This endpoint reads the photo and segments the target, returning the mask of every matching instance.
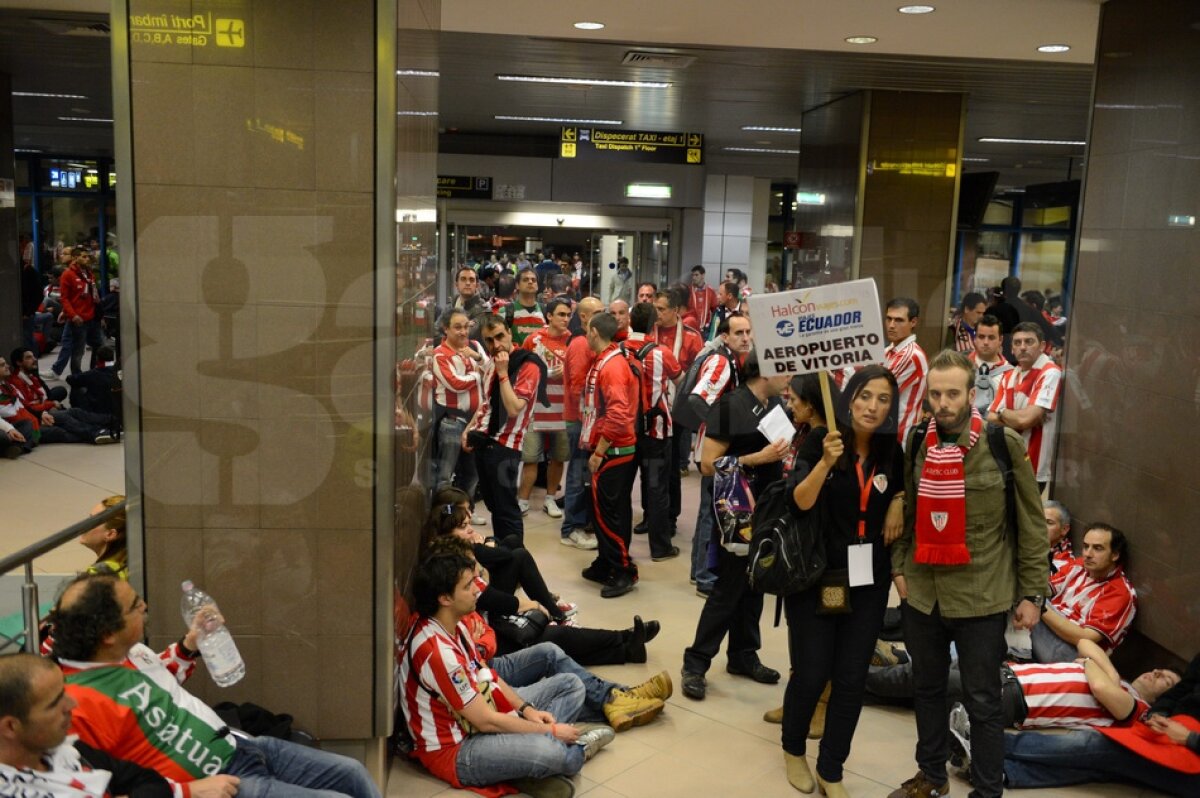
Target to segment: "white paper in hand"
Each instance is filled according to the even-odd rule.
[[[784,440],[790,443],[795,435],[795,429],[781,405],[777,405],[759,421],[758,428],[767,440],[773,443],[779,440]]]

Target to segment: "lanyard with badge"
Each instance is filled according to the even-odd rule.
[[[883,474],[877,474],[874,466],[869,476],[865,476],[861,460],[856,460],[855,466],[859,490],[859,500],[856,541],[848,545],[848,566],[850,587],[869,585],[873,583],[873,545],[866,540],[866,517],[872,486],[882,493],[887,488],[887,477]]]

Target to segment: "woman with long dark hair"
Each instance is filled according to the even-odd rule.
[[[884,367],[873,364],[855,373],[847,382],[837,406],[837,429],[823,436],[817,449],[815,434],[807,440],[796,458],[793,498],[799,510],[820,512],[828,565],[822,585],[785,598],[792,671],[785,695],[782,739],[789,782],[800,792],[812,793],[819,783],[823,793],[834,798],[849,796],[842,783],[843,769],[862,707],[868,667],[882,623],[891,585],[888,548],[903,528],[903,453],[897,441],[898,389],[894,376]],[[810,722],[827,683],[831,683],[815,781],[804,757]]]

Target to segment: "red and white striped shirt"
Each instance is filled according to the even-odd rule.
[[[537,354],[545,363],[549,372],[559,371],[558,376],[547,375],[547,397],[550,403],[549,409],[539,403],[534,412],[531,429],[541,431],[565,429],[564,408],[564,370],[568,344],[572,338],[569,331],[558,337],[552,336],[548,326],[531,334],[524,342],[522,347]]]
[[[703,362],[691,395],[700,396],[710,408],[728,391],[738,386],[740,382],[736,355],[728,347],[721,345],[716,354],[709,357]],[[694,437],[692,456],[695,462],[700,463],[706,425],[702,423]]]
[[[516,379],[512,381],[512,387],[517,396],[525,400],[525,406],[517,415],[507,414],[505,422],[495,436],[496,443],[517,451],[521,450],[524,436],[532,419],[534,407],[538,400],[537,396],[540,379],[540,370],[534,362],[527,362],[520,368]],[[492,386],[496,380],[494,360],[490,360],[486,366],[483,382],[484,394],[478,415],[470,429],[486,432],[488,427],[492,410],[490,398]]]
[[[458,352],[444,342],[435,349],[433,354],[434,400],[442,407],[471,417],[477,410],[482,399],[482,388],[481,381],[484,364],[489,360],[480,342],[471,341],[469,345],[482,355],[483,359],[479,361]]]
[[[1014,664],[1010,665],[1023,691],[1028,712],[1020,728],[1112,726],[1117,721],[1095,697],[1088,684],[1084,664],[1075,662],[1045,664]],[[1129,683],[1122,681],[1121,686],[1135,699],[1137,706],[1133,714],[1136,719],[1150,707]]]
[[[452,636],[433,618],[417,618],[399,660],[400,701],[414,746],[414,754],[433,774],[458,786],[455,765],[458,749],[467,734],[453,713],[459,712],[479,696],[478,675],[484,664],[476,656],[469,630],[462,621],[456,625]],[[493,691],[493,697],[500,712],[511,710],[501,691]]]
[[[1082,558],[1077,558],[1051,576],[1050,584],[1053,595],[1049,602],[1050,606],[1075,624],[1100,633],[1103,638],[1100,644],[1104,650],[1111,651],[1124,639],[1136,614],[1137,596],[1121,565],[1117,565],[1108,575],[1099,580],[1092,578],[1084,567]]]
[[[927,358],[922,348],[917,344],[915,335],[911,335],[897,344],[890,344],[885,350],[885,366],[891,371],[897,382],[899,391],[899,408],[898,433],[900,444],[905,446],[909,432],[922,418],[922,404],[925,397],[928,368]]]
[[[1039,482],[1050,481],[1057,426],[1057,416],[1056,412],[1062,371],[1047,355],[1041,354],[1030,370],[1023,372],[1016,368],[1002,375],[996,390],[996,395],[989,410],[993,413],[1001,409],[1020,410],[1032,405],[1044,408],[1045,412],[1043,423],[1022,432],[1036,477]]]
[[[642,360],[637,360],[637,353],[648,343],[645,334],[631,332],[623,345],[627,358],[641,371],[641,407],[644,418],[655,409],[659,411],[646,429],[647,437],[658,440],[664,440],[672,435],[673,430],[669,400],[669,388],[674,377],[679,374],[680,368],[673,354],[661,344],[657,344],[648,351]]]

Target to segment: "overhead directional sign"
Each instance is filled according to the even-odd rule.
[[[639,162],[698,165],[703,164],[704,135],[692,132],[674,132],[607,130],[573,126],[561,128],[560,145],[560,158],[621,160]]]
[[[787,292],[756,294],[747,299],[761,371],[764,375],[801,374],[850,366],[859,366],[883,361],[886,344],[882,329],[880,305],[874,279],[859,280]]]
[[[441,198],[476,199],[492,199],[492,177],[464,176],[448,176],[438,175],[437,196]]]

